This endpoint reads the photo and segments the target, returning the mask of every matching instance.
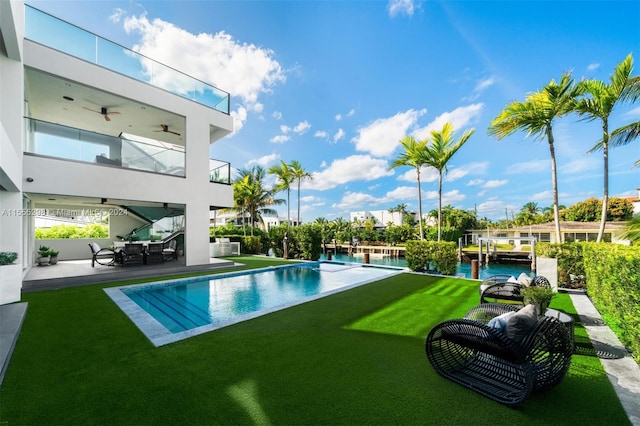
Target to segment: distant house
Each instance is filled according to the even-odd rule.
[[[528,238],[535,237],[537,242],[550,242],[555,243],[555,222],[548,222],[550,223],[530,225],[505,229],[496,229],[474,230],[470,231],[472,243],[477,243],[479,238],[487,238],[506,239],[513,240],[513,244],[518,245],[520,238]],[[560,228],[564,242],[589,241],[596,241],[600,225],[600,222],[560,222]],[[603,241],[629,245],[629,241],[619,237],[625,226],[625,222],[607,222],[603,239]]]

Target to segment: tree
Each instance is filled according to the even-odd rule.
[[[393,215],[394,213],[398,213],[400,214],[400,218],[404,218],[404,216],[408,214],[407,207],[407,205],[403,203],[404,204],[399,204],[396,206],[388,209],[389,213],[391,213],[392,219],[393,222]]]
[[[407,136],[399,141],[404,149],[404,152],[391,162],[390,169],[394,169],[403,166],[415,167],[416,171],[418,191],[419,228],[419,235],[421,240],[423,240],[424,236],[422,216],[422,200],[420,174],[421,167],[425,165],[427,160],[426,153],[427,140],[417,141],[412,136]]]
[[[239,175],[235,180],[233,184],[234,194],[234,203],[235,207],[231,210],[241,211],[244,225],[244,218],[248,215],[250,219],[251,231],[251,235],[254,235],[254,231],[255,223],[264,223],[261,215],[277,215],[277,211],[270,207],[284,203],[283,199],[275,199],[273,190],[265,190],[263,183],[265,175],[265,169],[259,166],[255,166],[250,169],[243,169],[239,170]]]
[[[527,136],[532,135],[536,137],[546,137],[549,147],[551,163],[554,214],[556,242],[562,242],[560,228],[557,177],[554,139],[552,131],[554,120],[574,111],[576,97],[580,93],[572,79],[570,73],[565,73],[558,84],[553,79],[539,91],[527,95],[524,102],[515,101],[508,104],[492,122],[488,130],[489,134],[500,139],[517,131],[522,130],[526,131]]]
[[[312,175],[304,170],[298,161],[294,160],[289,165],[289,169],[291,176],[293,180],[297,181],[297,196],[298,200],[297,207],[297,225],[301,224],[300,223],[300,188],[302,180],[312,180]]]
[[[636,139],[640,136],[640,121],[636,121],[638,122],[631,123],[615,130],[611,134],[609,141],[610,147],[622,146],[627,144]],[[640,167],[640,158],[634,163],[634,167]]]
[[[606,212],[608,204],[608,181],[609,169],[608,165],[609,131],[609,118],[615,106],[619,103],[627,101],[635,101],[640,95],[640,76],[631,76],[633,65],[633,59],[630,53],[622,62],[618,64],[610,78],[610,85],[598,80],[585,80],[580,82],[578,86],[587,96],[578,100],[574,109],[588,121],[599,119],[601,122],[603,135],[601,140],[589,151],[603,150],[603,193],[599,232],[596,241],[601,242],[604,234],[606,222]]]
[[[437,169],[439,174],[438,185],[438,241],[441,241],[442,213],[442,184],[444,175],[447,171],[447,165],[449,161],[455,154],[469,139],[475,131],[475,129],[466,130],[458,140],[454,140],[454,132],[453,125],[449,122],[445,123],[440,131],[434,130],[431,131],[431,141],[426,148],[426,164]]]
[[[271,174],[276,175],[277,180],[277,184],[274,188],[274,192],[286,191],[287,195],[287,201],[286,199],[287,209],[287,230],[289,230],[290,220],[290,188],[293,181],[292,173],[291,173],[289,165],[282,160],[279,165],[273,165],[268,169],[268,173]]]
[[[636,214],[626,225],[624,230],[620,237],[628,240],[634,245],[640,244],[640,214]]]

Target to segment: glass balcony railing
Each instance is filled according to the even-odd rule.
[[[184,147],[150,139],[146,139],[148,143],[132,140],[122,137],[114,137],[33,119],[26,118],[27,134],[26,152],[58,158],[106,165],[183,177],[185,176],[185,151]]]
[[[25,37],[33,41],[146,83],[150,84],[222,112],[229,115],[230,103],[230,95],[226,92],[140,54],[52,16],[25,4]]]
[[[215,183],[231,184],[230,176],[231,170],[230,163],[221,161],[220,160],[210,159],[210,170],[209,174],[210,178],[210,182]]]

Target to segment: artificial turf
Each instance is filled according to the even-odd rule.
[[[0,392],[0,424],[16,425],[99,424],[117,425],[176,424],[203,425],[374,425],[630,425],[597,357],[574,355],[569,373],[559,385],[550,391],[533,395],[518,408],[507,408],[437,375],[426,359],[423,340],[432,326],[445,319],[459,317],[478,303],[477,282],[412,274],[403,274],[161,347],[155,348],[103,291],[104,284],[26,294],[23,299],[29,303],[27,316]],[[558,295],[550,306],[571,313],[576,313],[567,295]],[[280,262],[253,258],[237,259],[252,268]],[[576,338],[587,336],[584,329],[577,323]]]

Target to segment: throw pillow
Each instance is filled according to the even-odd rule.
[[[506,325],[507,319],[516,313],[515,311],[511,311],[502,314],[493,318],[489,321],[488,326],[494,328],[503,333]]]
[[[513,276],[511,276],[507,281],[507,282],[512,283],[518,283],[518,280]]]
[[[532,279],[524,272],[520,274],[517,280],[519,283],[523,285],[529,287],[532,281]]]
[[[514,340],[519,341],[523,339],[537,324],[537,317],[535,307],[533,304],[528,304],[507,319],[504,332],[506,336]]]

